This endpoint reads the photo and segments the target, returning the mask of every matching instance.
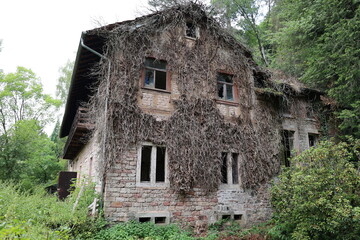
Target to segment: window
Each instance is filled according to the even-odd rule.
[[[218,73],[217,78],[217,88],[218,98],[222,100],[230,101],[234,101],[234,91],[233,76],[228,74],[222,73]]]
[[[319,135],[310,133],[308,134],[309,148],[312,147],[316,146],[317,141],[318,137],[318,136]]]
[[[238,154],[236,153],[227,153],[223,152],[221,158],[222,163],[221,166],[221,173],[222,177],[221,182],[224,184],[230,184],[234,185],[239,184],[239,178],[238,159]]]
[[[147,212],[141,212],[135,213],[135,218],[141,223],[147,222],[151,222],[157,224],[163,225],[164,224],[169,224],[170,222],[170,213],[166,211],[151,211]]]
[[[166,61],[154,59],[155,58],[146,58],[145,61],[145,66],[144,83],[144,87],[149,88],[164,90],[168,90],[169,89],[167,79],[166,65]]]
[[[196,25],[192,22],[186,22],[186,26],[185,33],[186,37],[192,38],[194,39],[198,38],[198,31]]]
[[[281,164],[287,167],[291,166],[290,165],[290,163],[289,158],[292,157],[292,153],[294,146],[294,131],[284,130],[282,132],[282,142],[283,152],[281,162]]]
[[[138,160],[137,183],[142,186],[146,185],[153,186],[159,185],[167,183],[167,159],[166,148],[161,146],[156,146],[149,144],[145,144],[141,146],[138,152],[139,157]]]

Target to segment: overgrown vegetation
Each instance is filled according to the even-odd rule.
[[[87,239],[105,225],[101,220],[94,220],[88,216],[88,206],[94,199],[95,195],[92,187],[88,186],[81,196],[76,209],[73,209],[79,190],[74,191],[69,198],[64,201],[59,201],[56,196],[47,194],[42,188],[37,188],[31,192],[21,191],[20,186],[10,182],[0,182],[0,239],[72,239],[76,238],[81,239]]]
[[[360,235],[360,173],[358,168],[358,164],[360,145],[359,141],[355,141],[353,145],[342,143],[337,144],[325,141],[318,145],[317,148],[312,148],[291,160],[291,167],[284,169],[275,183],[272,190],[272,202],[274,209],[274,213],[275,227],[270,231],[275,239],[304,239],[315,240],[358,239]]]

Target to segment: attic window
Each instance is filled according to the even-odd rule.
[[[144,83],[144,87],[148,88],[164,90],[168,90],[167,76],[166,67],[167,64],[166,61],[154,59],[155,58],[146,58],[145,61],[145,66]]]
[[[198,38],[198,31],[196,25],[192,22],[186,22],[186,29],[185,33],[186,37],[194,39]]]

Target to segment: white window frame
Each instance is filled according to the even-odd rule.
[[[223,152],[227,154],[226,158],[227,164],[227,183],[225,183],[221,182],[221,187],[239,187],[241,182],[239,167],[239,153],[235,152]],[[233,154],[237,154],[237,160],[236,158],[237,163],[237,167],[238,167],[237,171],[238,175],[238,183],[233,183],[233,173],[232,169],[233,163]]]
[[[167,148],[165,151],[165,177],[164,182],[156,182],[156,165],[157,147],[166,147],[159,145],[155,145],[150,142],[144,142],[138,147],[138,151],[137,155],[138,157],[137,161],[136,182],[136,186],[139,187],[159,187],[164,188],[169,187],[168,168],[168,157]],[[151,146],[152,148],[151,154],[150,171],[150,182],[142,182],[141,179],[141,169],[142,147],[144,146]]]

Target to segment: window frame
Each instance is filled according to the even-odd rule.
[[[234,74],[227,72],[229,71],[218,70],[216,76],[216,101],[220,103],[230,104],[231,105],[237,106],[238,104],[238,92],[237,85],[235,79],[236,79]],[[232,83],[228,83],[223,81],[219,81],[219,75],[226,75],[231,77]],[[231,86],[232,88],[232,94],[233,98],[232,100],[228,99],[227,100],[227,95],[226,86]],[[218,87],[220,83],[221,84],[223,85],[223,92],[224,98],[220,98],[219,94],[219,90]]]
[[[168,169],[168,155],[167,150],[165,146],[152,144],[151,142],[145,142],[141,144],[140,144],[138,148],[137,154],[138,156],[137,161],[136,182],[136,186],[139,187],[159,187],[164,188],[169,187]],[[150,161],[150,181],[141,181],[141,171],[142,153],[142,149],[144,146],[148,146],[152,147]],[[160,147],[165,148],[164,171],[164,181],[158,182],[156,180],[156,171],[157,157],[157,153],[158,147]]]
[[[296,131],[287,129],[282,129],[281,132],[281,142],[283,150],[282,152],[282,156],[280,164],[283,166],[288,167],[290,167],[290,163],[289,159],[294,156],[295,144],[295,137]]]
[[[170,93],[171,89],[171,83],[170,79],[171,75],[169,71],[168,70],[168,65],[167,61],[162,59],[158,59],[154,57],[145,57],[145,59],[143,65],[143,70],[141,76],[141,87],[144,89],[152,90],[157,91]],[[162,72],[165,73],[166,79],[165,81],[166,87],[165,89],[157,88],[156,87],[156,71]],[[146,71],[149,70],[153,71],[154,81],[154,86],[152,87],[145,84],[146,75]],[[147,59],[154,61],[160,61],[165,63],[165,69],[148,66],[146,64],[146,60],[149,60]]]
[[[225,187],[226,186],[231,187],[235,187],[240,186],[241,181],[239,167],[239,160],[240,156],[239,153],[235,152],[222,152],[221,155],[221,169],[223,169],[223,154],[226,154],[226,171],[227,183],[224,183],[223,180],[223,174],[221,174],[221,186]],[[233,169],[234,163],[233,165],[234,159],[234,155],[236,155],[237,177],[237,182],[238,183],[234,182],[234,178],[233,173],[234,173]]]
[[[196,40],[200,38],[200,31],[198,26],[193,22],[189,20],[185,22],[184,32],[185,38],[193,40]],[[188,35],[188,28],[189,30],[188,24],[192,24],[192,26],[194,29],[194,31],[195,37],[191,36]]]

